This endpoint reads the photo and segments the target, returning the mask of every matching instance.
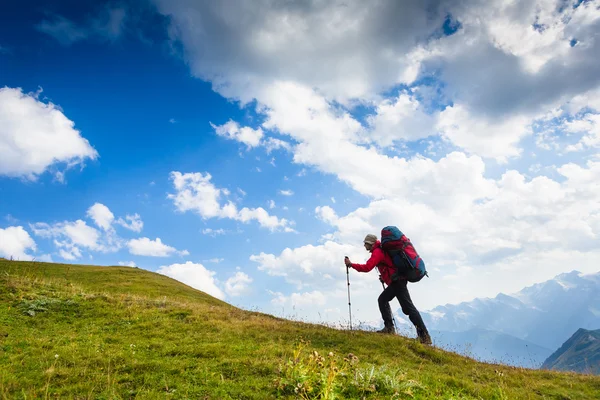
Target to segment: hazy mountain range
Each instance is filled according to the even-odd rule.
[[[500,361],[507,364],[531,367],[540,367],[544,360],[564,343],[580,328],[589,330],[600,329],[600,273],[585,275],[577,271],[561,274],[550,280],[527,287],[520,291],[509,295],[499,294],[494,298],[480,298],[454,305],[439,306],[431,310],[420,312],[436,345],[447,348],[452,347],[467,351],[458,351],[486,361]],[[399,309],[395,317],[407,320]]]

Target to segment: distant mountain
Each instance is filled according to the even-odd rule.
[[[600,330],[591,331],[584,329],[578,329],[566,342],[543,363],[542,369],[551,369],[565,371],[570,371],[600,375]]]
[[[519,339],[510,335],[483,329],[473,329],[463,332],[430,331],[434,344],[438,347],[465,355],[484,362],[492,362],[521,367],[532,368],[539,368],[547,357],[552,353],[551,349],[545,348],[524,340]]]
[[[482,329],[498,332],[533,343],[545,349],[556,349],[570,337],[574,328],[600,329],[600,273],[584,275],[577,271],[557,275],[554,279],[527,287],[519,292],[510,295],[499,294],[494,298],[477,299],[459,304],[440,306],[428,311],[420,312],[429,330],[452,332],[463,332],[475,329]],[[396,317],[407,320],[400,310]]]

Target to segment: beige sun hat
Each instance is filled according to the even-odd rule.
[[[366,243],[368,243],[372,245],[378,240],[376,236],[372,234],[368,234],[365,238],[363,242]]]

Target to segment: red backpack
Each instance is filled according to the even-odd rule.
[[[392,260],[396,270],[392,276],[393,281],[397,280],[400,276],[405,276],[409,282],[419,282],[424,276],[428,276],[423,259],[419,255],[408,237],[401,232],[396,226],[387,226],[381,230],[381,249],[388,254]]]

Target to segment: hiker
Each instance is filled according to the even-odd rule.
[[[395,297],[398,299],[403,313],[408,316],[411,322],[415,325],[419,342],[426,344],[431,344],[431,338],[417,308],[413,304],[408,291],[406,277],[400,276],[393,281],[392,276],[396,269],[393,265],[392,260],[388,254],[382,250],[380,242],[374,234],[368,234],[363,241],[365,249],[371,253],[369,260],[364,264],[351,263],[348,257],[344,258],[346,266],[351,267],[359,272],[369,272],[376,266],[380,274],[380,281],[385,282],[387,286],[378,298],[379,307],[384,323],[384,328],[377,332],[395,334],[395,329],[393,323],[392,311],[389,302]]]

